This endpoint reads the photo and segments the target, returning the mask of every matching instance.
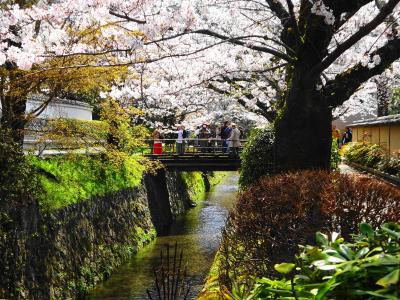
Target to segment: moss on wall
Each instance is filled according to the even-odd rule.
[[[214,171],[216,172],[211,172],[208,177],[210,184],[211,188],[212,187],[220,183],[222,180],[227,174],[227,172],[219,171]]]
[[[47,210],[52,210],[61,208],[97,196],[103,196],[107,194],[114,193],[120,190],[139,186],[143,175],[144,167],[135,157],[125,157],[118,164],[100,156],[60,156],[41,159],[37,157],[31,156],[27,158],[29,163],[36,168],[39,178],[41,189],[38,200],[42,209]]]
[[[200,200],[204,199],[205,192],[209,191],[210,188],[218,184],[223,178],[228,173],[224,172],[209,172],[205,173],[199,172],[179,172],[181,177],[186,186],[188,192],[192,201],[195,202],[202,201]]]
[[[197,202],[203,199],[206,188],[205,182],[203,178],[203,176],[201,172],[180,172],[179,174],[181,177],[184,183],[185,184],[190,196],[190,198],[193,202]]]

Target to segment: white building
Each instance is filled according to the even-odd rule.
[[[37,138],[37,134],[33,133],[40,130],[46,122],[46,120],[60,118],[64,118],[82,120],[92,120],[92,107],[88,104],[83,102],[72,100],[66,99],[56,98],[47,105],[47,106],[39,116],[38,118],[30,122],[27,127],[28,131],[25,135],[24,142],[24,148],[30,148]],[[34,111],[42,105],[47,98],[37,95],[32,95],[27,102],[26,111],[27,114]],[[1,102],[0,104],[0,117],[1,115]]]
[[[48,119],[63,118],[83,120],[92,120],[92,108],[89,104],[82,102],[73,100],[56,98],[52,101],[49,104],[45,109],[39,116],[40,119]],[[26,113],[28,113],[36,109],[41,106],[46,99],[45,97],[38,96],[34,95],[36,96],[31,96],[27,103]]]

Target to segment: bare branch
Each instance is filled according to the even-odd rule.
[[[125,20],[139,24],[146,24],[146,22],[145,20],[141,20],[134,18],[131,17],[127,14],[126,13],[122,14],[112,10],[110,10],[109,13],[114,16],[121,18]]]
[[[295,62],[295,59],[282,52],[266,47],[262,47],[254,45],[246,45],[246,43],[236,38],[231,38],[212,31],[207,29],[203,29],[201,30],[191,31],[194,33],[198,33],[214,37],[228,42],[232,44],[239,45],[245,47],[249,49],[258,51],[271,54],[284,60],[288,62],[293,63]]]

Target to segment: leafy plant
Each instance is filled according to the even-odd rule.
[[[274,170],[275,157],[274,150],[274,132],[269,128],[262,129],[257,129],[252,132],[241,154],[242,163],[241,166],[241,171],[239,181],[240,187],[246,187],[258,181],[263,176],[272,174]]]
[[[341,158],[339,152],[339,148],[337,143],[334,139],[332,142],[331,153],[331,169],[333,170],[337,170],[338,168],[339,162],[340,164]]]
[[[373,230],[372,226],[364,222],[360,226],[360,234],[356,235],[348,243],[334,231],[329,237],[323,233],[317,232],[316,236],[317,246],[305,246],[300,254],[295,257],[295,263],[284,263],[275,265],[275,269],[281,274],[281,278],[263,278],[258,280],[248,299],[313,299],[317,300],[328,299],[398,299],[400,295],[400,225],[395,223],[382,224],[379,230]]]
[[[364,143],[352,143],[344,150],[344,155],[348,161],[359,164],[364,166],[378,169],[388,174],[400,176],[400,158],[390,157],[382,147],[378,145],[362,142]]]
[[[328,231],[340,231],[343,237],[347,238],[358,231],[358,225],[362,222],[368,222],[377,227],[388,221],[400,222],[400,190],[388,184],[375,179],[361,176],[352,176],[334,172],[310,171],[303,172],[284,174],[272,177],[266,176],[255,185],[244,191],[239,195],[236,206],[230,214],[229,221],[223,233],[223,239],[220,251],[219,281],[221,286],[232,288],[232,278],[239,278],[243,281],[247,281],[254,276],[272,276],[276,271],[272,266],[283,261],[289,261],[298,250],[298,244],[312,244],[315,240],[314,234],[317,230]]]
[[[386,173],[400,177],[400,158],[390,157],[385,157],[378,165],[378,169]]]

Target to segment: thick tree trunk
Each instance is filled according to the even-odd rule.
[[[288,94],[286,105],[281,116],[277,121],[275,126],[276,132],[276,166],[278,171],[287,171],[307,169],[330,169],[330,164],[331,144],[332,140],[331,133],[332,110],[321,95],[316,89],[317,78],[311,79],[303,79],[305,72],[299,70],[294,74],[291,87]]]

